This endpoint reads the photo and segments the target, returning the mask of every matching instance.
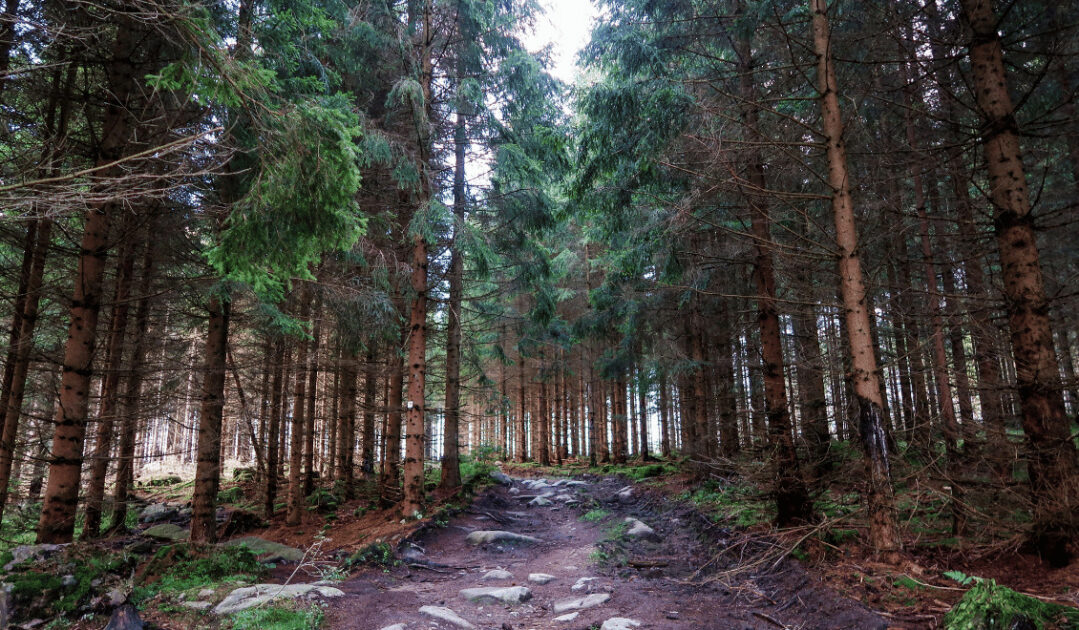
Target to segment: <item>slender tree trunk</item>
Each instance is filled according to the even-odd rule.
[[[319,372],[319,351],[322,334],[322,297],[320,293],[316,298],[313,314],[313,329],[308,370],[307,397],[307,408],[305,413],[306,423],[304,431],[304,473],[303,496],[310,496],[314,490],[315,484],[315,475],[314,458],[315,454],[316,402]]]
[[[1061,395],[1059,369],[1054,351],[1046,295],[1014,109],[1008,89],[997,18],[989,0],[962,0],[962,17],[973,33],[969,52],[979,113],[983,121],[982,132],[983,148],[989,176],[990,199],[994,209],[1001,266],[1024,430],[1031,450],[1030,479],[1034,507],[1032,539],[1051,566],[1065,566],[1071,559],[1070,543],[1079,535],[1079,474],[1075,448]]]
[[[303,475],[302,476],[305,420],[307,376],[306,372],[307,364],[308,341],[301,338],[298,342],[298,350],[296,362],[297,368],[291,424],[289,458],[289,487],[287,511],[285,524],[289,527],[299,525],[304,510]],[[299,320],[306,323],[310,316],[311,288],[305,285],[301,291]]]
[[[377,384],[375,370],[375,353],[373,349],[369,349],[365,358],[364,373],[363,429],[363,439],[361,463],[361,469],[365,475],[374,475],[375,440],[375,401]]]
[[[448,280],[449,284],[449,300],[447,306],[446,376],[445,395],[445,433],[440,485],[445,489],[457,488],[461,483],[458,449],[460,406],[460,372],[461,314],[463,291],[463,234],[466,208],[465,183],[466,154],[468,139],[465,116],[461,109],[465,101],[460,98],[454,131],[454,153],[455,157],[453,187],[453,211],[455,223]],[[463,72],[463,62],[459,62],[459,71]]]
[[[279,462],[277,445],[281,421],[284,393],[284,376],[286,357],[284,340],[278,339],[275,344],[273,374],[271,390],[271,408],[268,428],[266,435],[266,477],[263,489],[263,510],[266,518],[273,518],[276,495]]]
[[[124,356],[129,308],[129,297],[136,256],[135,245],[128,243],[123,247],[116,279],[111,317],[106,347],[106,367],[101,393],[95,449],[92,457],[90,481],[85,500],[86,504],[82,537],[88,540],[97,538],[100,534],[107,471],[111,458],[115,420],[120,394],[119,389]]]
[[[154,247],[152,239],[147,239],[142,265],[142,275],[139,288],[134,327],[135,335],[129,372],[120,416],[122,420],[113,502],[110,532],[121,532],[125,530],[131,490],[134,480],[135,443],[138,432],[142,398],[142,387],[147,345],[145,338],[149,328],[150,294],[154,274],[153,261]]]
[[[866,292],[858,249],[858,240],[843,131],[843,121],[840,109],[827,13],[827,0],[810,0],[814,46],[818,64],[817,77],[824,136],[827,144],[828,178],[832,193],[832,208],[835,219],[837,244],[840,250],[839,270],[842,299],[845,310],[850,347],[853,386],[858,405],[859,429],[864,450],[868,490],[867,501],[870,520],[870,542],[876,550],[890,560],[894,559],[901,545],[895,521],[895,509],[887,442],[882,411],[877,363],[871,339],[869,316],[866,306]]]
[[[402,361],[395,348],[390,348],[389,359],[391,363],[388,397],[387,427],[385,433],[385,441],[384,464],[380,484],[383,505],[395,503],[400,494],[400,460],[404,377]]]
[[[763,164],[758,153],[754,150],[749,157],[747,182],[742,191],[748,203],[755,250],[755,271],[756,295],[760,336],[765,408],[768,420],[769,441],[775,455],[771,460],[774,466],[777,524],[782,527],[809,520],[813,511],[792,436],[791,419],[787,400],[781,332],[777,306],[770,208],[762,195],[767,188]],[[756,142],[763,140],[759,130],[759,117],[756,108],[756,92],[753,82],[754,67],[751,41],[748,34],[737,39],[736,48],[739,60],[741,94],[743,102],[742,119],[749,137]]]
[[[670,413],[669,404],[667,375],[665,369],[659,369],[658,396],[658,409],[660,421],[661,443],[661,453],[664,458],[669,458],[671,455],[670,424]]]
[[[0,520],[2,520],[5,505],[7,501],[16,441],[25,395],[25,387],[29,371],[34,332],[37,322],[43,277],[47,255],[51,242],[52,220],[43,219],[36,222],[35,241],[25,289],[25,297],[19,321],[20,330],[10,350],[5,368],[11,367],[11,379],[4,391],[2,433],[0,437]]]
[[[336,480],[343,489],[347,497],[352,498],[354,474],[352,463],[353,458],[351,453],[355,447],[355,425],[357,385],[357,359],[355,353],[346,350],[340,364],[340,378],[338,392],[339,397],[337,426],[338,430]]]

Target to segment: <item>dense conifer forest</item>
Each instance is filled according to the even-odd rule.
[[[580,0],[2,0],[0,23],[0,589],[0,629],[523,628],[1079,628],[1079,3],[1069,0]],[[537,25],[595,19],[572,81],[554,72],[555,45],[536,45]]]

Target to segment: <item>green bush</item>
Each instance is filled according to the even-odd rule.
[[[1014,627],[1032,626],[1040,630],[1074,630],[1079,628],[1079,609],[1045,602],[996,584],[993,580],[965,577],[961,582],[973,581],[974,585],[943,619],[944,630],[1009,630]]]
[[[242,502],[245,497],[242,487],[235,486],[230,488],[219,491],[217,498],[218,503],[236,504]]]

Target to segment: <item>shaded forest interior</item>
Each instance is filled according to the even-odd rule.
[[[1079,3],[1072,1],[604,0],[572,85],[552,76],[549,52],[527,44],[542,9],[530,0],[4,0],[0,29],[0,321],[6,329],[0,402],[0,559],[19,545],[106,541],[129,535],[163,486],[180,488],[166,499],[187,507],[191,545],[228,539],[241,513],[290,544],[360,545],[337,527],[338,512],[385,523],[423,523],[493,468],[646,476],[740,526],[782,542],[791,555],[874,606],[914,601],[935,625],[946,569],[966,588],[976,574],[1063,604],[1079,605],[1079,211]],[[851,557],[865,560],[884,594],[854,578]]]

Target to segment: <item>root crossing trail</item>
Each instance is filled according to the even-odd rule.
[[[340,585],[346,596],[330,602],[324,627],[334,630],[404,630],[476,628],[482,630],[564,629],[568,630],[681,629],[775,630],[779,628],[882,630],[890,625],[859,603],[839,596],[820,585],[796,563],[784,562],[771,571],[745,571],[721,580],[708,577],[751,560],[752,551],[718,555],[732,533],[715,525],[690,508],[616,479],[504,479],[503,485],[484,491],[474,503],[442,528],[427,530],[402,548],[403,564],[390,570],[368,569]]]

